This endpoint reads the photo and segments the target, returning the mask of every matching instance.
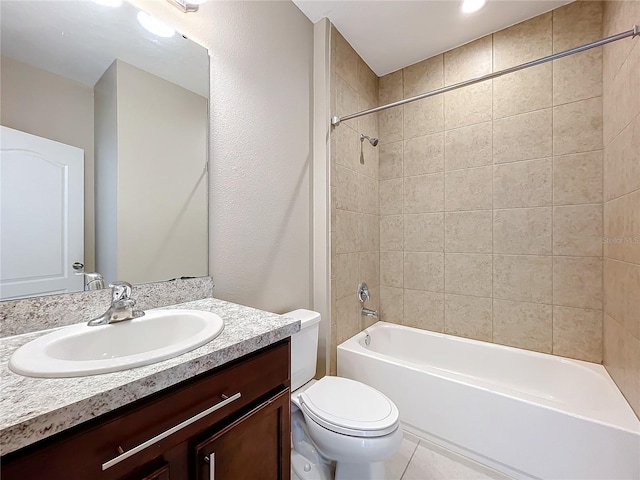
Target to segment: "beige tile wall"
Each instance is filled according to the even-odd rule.
[[[362,329],[365,325],[360,315],[360,305],[356,298],[356,290],[360,281],[366,281],[370,289],[372,298],[367,307],[377,309],[379,301],[380,262],[386,260],[380,258],[379,220],[379,199],[395,196],[390,190],[379,191],[379,149],[372,147],[366,140],[362,145],[359,139],[360,132],[378,138],[378,120],[376,114],[345,122],[331,132],[331,325],[332,339],[330,373],[336,374],[336,346]],[[377,106],[378,102],[378,78],[336,29],[331,29],[331,70],[332,74],[331,89],[332,112],[339,116]],[[386,211],[393,211],[394,206],[386,205]]]
[[[640,40],[628,39],[606,45],[603,52],[604,178],[604,364],[636,413],[640,416]],[[640,2],[636,1],[604,2],[603,35],[609,36],[629,29],[633,23],[640,24]]]
[[[602,48],[598,48],[490,81],[379,113],[380,275],[380,308],[384,320],[482,340],[597,362],[602,360],[603,117]],[[379,81],[379,102],[386,103],[529,61],[601,38],[603,5],[599,2],[575,2],[383,77]],[[603,212],[613,220],[607,229],[616,235],[639,235],[640,223],[630,218],[631,203],[640,199],[639,185],[623,175],[608,182],[613,193]],[[638,110],[615,121],[623,140],[604,142],[627,161],[612,168],[638,176]],[[627,278],[640,281],[637,250],[618,246],[615,267]],[[630,77],[615,83],[628,82],[639,70],[637,49],[610,61]],[[620,305],[617,327],[640,330],[638,315],[632,321]],[[628,110],[638,100],[637,93],[615,96]],[[631,383],[628,367],[622,376]],[[636,142],[635,150],[623,142]],[[622,295],[619,288],[611,294]]]

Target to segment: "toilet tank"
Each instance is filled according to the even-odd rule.
[[[313,311],[303,309],[299,309],[282,315],[301,321],[301,331],[291,336],[291,391],[294,391],[306,383],[314,377],[316,372],[317,354],[320,314]]]

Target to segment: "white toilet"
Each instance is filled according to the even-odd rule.
[[[301,309],[283,315],[301,321],[301,331],[291,337],[291,364],[292,438],[294,448],[292,452],[292,480],[327,480],[332,478],[335,466],[335,480],[384,480],[384,460],[397,452],[403,436],[400,426],[398,409],[389,398],[373,388],[356,381],[340,377],[326,376],[319,380],[312,380],[315,374],[320,316],[317,312]]]

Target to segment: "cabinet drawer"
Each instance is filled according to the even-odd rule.
[[[289,341],[287,340],[251,356],[175,386],[110,413],[84,427],[78,426],[73,433],[62,434],[24,451],[3,458],[2,475],[4,480],[31,478],[63,479],[76,478],[123,479],[135,468],[159,457],[168,450],[254,402],[263,395],[289,385]]]

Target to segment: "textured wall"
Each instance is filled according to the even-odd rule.
[[[380,113],[380,263],[382,319],[445,333],[597,362],[602,358],[602,50],[597,49]],[[598,2],[576,2],[380,78],[380,103],[389,102],[546,56],[600,38],[603,6]]]
[[[604,258],[604,364],[636,413],[640,416],[640,38],[619,41],[604,47],[603,67],[604,105]],[[633,22],[640,23],[640,2],[636,1],[604,2],[603,35],[608,36],[630,29]]]
[[[206,2],[197,13],[184,14],[166,2],[135,0],[134,3],[209,49],[210,54],[211,86],[210,109],[209,273],[215,280],[215,297],[279,313],[296,308],[310,307],[311,299],[311,192],[310,188],[312,71],[313,61],[313,25],[292,2]]]
[[[336,371],[336,346],[362,329],[366,325],[360,314],[360,306],[355,293],[359,282],[365,281],[370,289],[371,301],[366,304],[368,308],[378,309],[379,288],[378,150],[367,141],[361,143],[359,139],[360,132],[373,137],[378,137],[378,124],[377,115],[370,115],[342,123],[339,127],[333,129],[331,135],[331,286],[332,321],[331,326],[332,337],[330,370],[333,375]],[[376,106],[378,101],[378,78],[336,29],[331,28],[331,110],[337,115],[344,115]]]

